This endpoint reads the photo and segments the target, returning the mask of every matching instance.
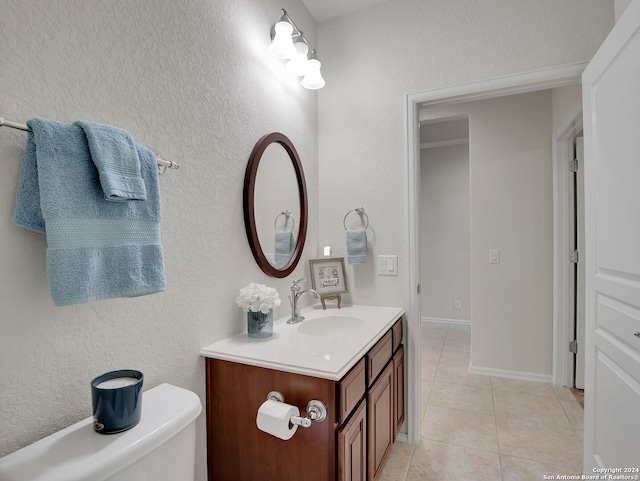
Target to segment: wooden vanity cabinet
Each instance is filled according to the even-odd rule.
[[[209,481],[332,481],[336,479],[337,467],[337,431],[340,426],[338,418],[339,383],[335,381],[211,358],[206,358],[207,400],[206,404],[208,467]],[[298,428],[293,438],[285,441],[259,430],[256,425],[257,412],[271,390],[278,390],[284,395],[286,403],[298,406],[303,417],[308,402],[314,398],[325,402],[328,412],[327,419],[321,422],[314,422],[310,428]]]
[[[402,319],[400,319],[340,381],[335,381],[210,358],[206,358],[207,400],[206,407],[209,481],[215,481],[372,481],[378,480],[404,417],[404,350],[402,346]],[[260,431],[256,426],[256,413],[271,390],[278,390],[284,395],[286,403],[298,406],[303,417],[308,400],[317,399],[327,404],[328,418],[306,429],[299,427],[292,439],[285,441]]]

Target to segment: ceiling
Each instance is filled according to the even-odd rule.
[[[316,21],[316,22],[321,23],[327,20],[349,14],[369,7],[375,5],[383,3],[388,0],[302,0]]]

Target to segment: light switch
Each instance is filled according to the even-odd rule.
[[[499,249],[490,249],[489,252],[489,263],[494,264],[498,264],[500,261],[500,256]]]
[[[378,275],[396,276],[398,275],[397,262],[397,255],[380,255],[377,257],[378,261]]]

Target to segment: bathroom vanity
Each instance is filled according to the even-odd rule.
[[[379,478],[392,445],[404,420],[405,404],[403,326],[404,311],[399,308],[364,306],[348,306],[338,310],[322,310],[316,307],[302,311],[307,320],[291,325],[282,320],[275,323],[273,337],[253,340],[244,333],[203,348],[200,355],[206,356],[208,469],[211,481],[255,481],[262,480],[305,481],[375,481]],[[327,406],[327,418],[306,428],[299,427],[291,439],[286,441],[259,430],[256,425],[256,413],[271,391],[279,391],[284,397],[284,402],[298,407],[303,418],[308,401],[320,400]]]

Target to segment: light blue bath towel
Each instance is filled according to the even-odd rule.
[[[28,122],[30,129],[21,169],[14,218],[15,224],[47,234],[47,268],[51,297],[57,305],[77,304],[106,298],[136,296],[154,293],[165,289],[164,261],[160,235],[160,221],[161,217],[157,162],[155,154],[139,144],[135,144],[140,163],[141,175],[144,180],[147,197],[146,201],[111,202],[105,200],[96,167],[92,161],[84,132],[80,127],[46,119],[33,119]]]
[[[347,229],[346,241],[347,245],[347,258],[348,264],[364,264],[366,261],[366,252],[367,244],[366,229],[361,229],[355,230]]]
[[[146,191],[144,181],[141,176],[139,158],[135,144],[130,134],[126,130],[113,126],[87,121],[77,121],[73,124],[82,128],[86,136],[90,153],[94,164],[98,170],[100,182],[106,199],[110,201],[146,200]]]
[[[275,236],[275,261],[279,263],[283,263],[289,261],[294,247],[294,237],[292,231],[285,231],[276,229]]]

